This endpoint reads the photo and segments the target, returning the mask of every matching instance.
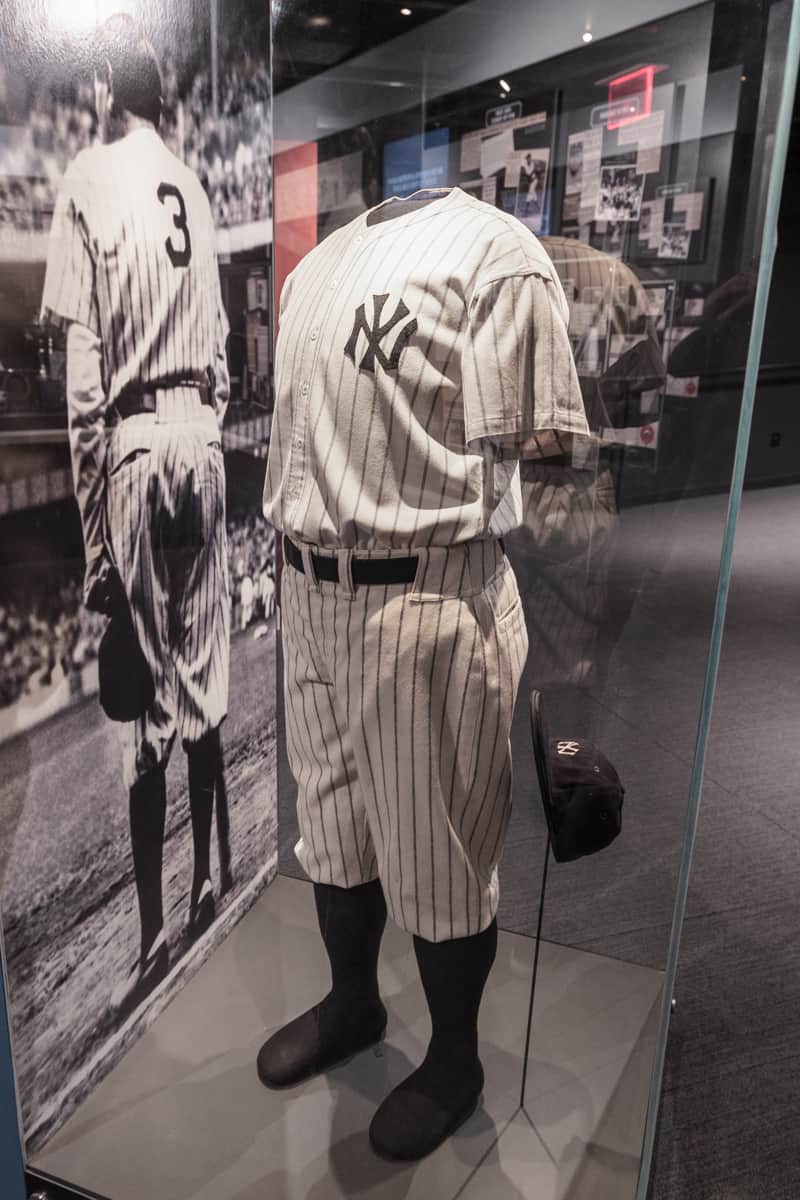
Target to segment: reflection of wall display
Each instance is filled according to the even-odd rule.
[[[383,197],[406,196],[422,188],[447,186],[448,178],[448,155],[449,129],[439,128],[386,143],[383,153]]]
[[[583,136],[579,134],[569,135],[566,171],[565,190],[567,194],[580,193],[583,183],[583,161],[584,153]]]
[[[667,375],[665,386],[665,393],[671,396],[687,398],[691,399],[699,395],[700,381],[700,376],[677,376]],[[665,331],[664,344],[665,361],[668,361],[677,346],[694,332],[694,326],[686,325],[674,325]]]
[[[691,235],[691,231],[686,228],[685,224],[672,222],[663,224],[658,254],[659,259],[673,259],[684,260],[688,259]]]
[[[562,220],[565,225],[572,225],[578,223],[580,214],[580,199],[579,194],[565,194],[562,210]]]
[[[515,149],[529,149],[534,145],[537,138],[541,139],[543,130],[547,122],[547,113],[542,111],[507,122],[499,128],[503,131],[513,135],[512,143],[506,143],[509,152]],[[482,146],[485,139],[495,137],[499,129],[481,128],[462,135],[459,170],[463,174],[481,170],[482,160]]]
[[[702,179],[665,184],[649,184],[649,177],[645,177],[645,191],[638,224],[634,228],[638,243],[630,249],[633,257],[638,262],[661,260],[694,263],[702,261],[705,257],[712,206],[714,180]]]
[[[549,217],[549,171],[552,131],[546,111],[537,112],[466,133],[461,139],[460,172],[469,175],[480,174],[480,180],[474,178],[459,181],[459,186],[488,203],[514,215],[536,234],[545,232]]]
[[[656,173],[660,170],[664,128],[664,111],[658,111],[646,117],[620,126],[617,136],[620,147],[635,143],[637,147],[636,170],[639,174]]]
[[[653,65],[638,67],[610,80],[608,84],[608,102],[610,111],[607,120],[609,130],[620,128],[650,114],[652,110],[654,83],[654,76],[658,68]],[[628,113],[619,111],[619,107],[627,102],[630,110]]]
[[[492,132],[481,139],[480,166],[480,173],[483,178],[504,170],[509,160],[514,154],[514,141],[512,129],[503,128]]]
[[[349,208],[355,204],[363,204],[362,178],[363,168],[363,152],[355,151],[348,154],[320,162],[317,167],[318,211],[325,213]]]
[[[667,375],[665,386],[665,392],[667,395],[688,398],[693,398],[698,396],[700,387],[700,376],[695,376],[675,377],[671,375]]]
[[[603,137],[603,130],[598,128],[570,134],[568,140],[565,195],[579,193],[579,208],[592,210],[592,219],[599,195]]]
[[[485,118],[485,123],[487,127],[505,123],[520,118],[522,111],[522,104],[521,100],[517,100],[488,109]]]
[[[646,201],[641,204],[638,234],[640,240],[652,249],[656,249],[660,246],[662,229],[664,222],[665,203],[663,199]]]
[[[605,166],[601,167],[600,190],[595,209],[595,220],[628,221],[638,220],[642,196],[642,177],[638,175],[634,164]]]
[[[526,152],[520,165],[515,214],[523,223],[535,233],[541,232],[545,203],[545,192],[547,180],[549,153],[549,149],[539,149],[534,152]]]
[[[672,198],[672,210],[676,220],[682,218],[686,228],[691,232],[697,231],[702,228],[704,201],[704,194],[701,190],[678,194]]]
[[[627,248],[629,241],[630,225],[629,221],[615,220],[617,221],[596,222],[596,228],[600,238],[600,249],[614,257],[622,258],[627,256]]]
[[[105,47],[115,104],[107,106],[109,76],[100,79],[99,104],[79,54],[51,53],[42,29],[17,26],[19,68],[8,89],[26,105],[16,116],[27,134],[34,180],[45,155],[48,175],[25,193],[25,221],[43,234],[26,263],[9,264],[35,311],[43,307],[41,374],[55,399],[51,416],[60,438],[37,439],[33,426],[19,440],[37,448],[31,459],[7,436],[4,457],[13,462],[23,488],[10,496],[0,519],[0,884],[16,1066],[27,1146],[39,1148],[201,966],[275,873],[277,860],[274,532],[259,515],[263,461],[239,454],[233,471],[228,446],[264,445],[268,424],[251,378],[268,369],[262,351],[251,365],[245,316],[268,304],[269,132],[269,17],[256,2],[238,6],[236,28],[222,16],[219,103],[213,115],[208,39],[187,5],[147,6],[155,51],[142,49],[130,18],[116,18]],[[110,721],[98,704],[100,644],[107,628],[107,590],[133,619],[136,640],[154,679],[155,697],[136,720]],[[0,334],[0,361],[36,316],[22,305]],[[157,58],[164,65],[162,118],[158,90],[122,91],[129,59],[137,79],[157,79]],[[124,691],[128,679],[114,654],[107,662],[113,688]],[[236,262],[217,261],[221,242],[241,250]],[[89,381],[66,392],[63,368],[65,329],[68,378]],[[35,60],[38,78],[25,77]]]
[[[647,281],[644,285],[649,303],[649,311],[654,320],[661,345],[663,360],[667,364],[675,347],[694,330],[692,326],[674,324],[677,305],[677,282],[673,279],[660,281]],[[697,396],[699,391],[699,377],[685,377],[677,378],[667,374],[664,384],[663,390],[666,395],[690,398]],[[684,313],[687,306],[698,302],[690,300],[684,302]]]
[[[485,202],[493,205],[496,203],[497,189],[497,179],[495,175],[482,180],[480,198]]]
[[[677,285],[675,280],[643,281],[643,285],[648,301],[648,313],[655,323],[656,331],[659,333],[665,355],[668,351],[663,339],[669,336],[673,325]]]

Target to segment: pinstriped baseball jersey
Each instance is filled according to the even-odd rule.
[[[43,319],[67,329],[67,396],[75,488],[82,520],[87,561],[112,558],[125,589],[137,635],[156,684],[156,697],[144,717],[121,727],[125,778],[128,785],[168,757],[177,732],[190,745],[218,726],[227,712],[230,622],[225,523],[225,475],[219,434],[230,390],[225,345],[229,327],[222,302],[211,209],[198,179],[168,150],[154,129],[139,127],[113,143],[82,151],[68,168],[59,193],[50,241],[42,305]],[[156,408],[111,421],[114,401],[129,383],[151,386]],[[178,386],[178,379],[214,367],[214,407],[203,403],[198,387]]]
[[[306,256],[287,279],[281,298],[281,322],[276,354],[276,402],[264,498],[266,519],[298,541],[329,547],[380,550],[451,544],[502,534],[522,519],[517,456],[535,432],[554,430],[580,435],[589,432],[566,329],[568,309],[558,277],[537,239],[514,218],[453,187],[423,207],[371,225],[365,213],[329,237]]]
[[[221,296],[215,233],[208,200],[197,177],[166,146],[153,128],[138,128],[115,142],[83,150],[68,167],[59,190],[50,238],[42,305],[43,319],[63,327],[74,321],[89,327],[102,341],[106,399],[110,405],[126,384],[214,367],[229,331]]]

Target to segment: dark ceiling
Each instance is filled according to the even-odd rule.
[[[399,36],[410,29],[442,16],[469,0],[272,0],[273,26],[273,88],[278,92]],[[411,10],[409,16],[402,12],[403,8]]]

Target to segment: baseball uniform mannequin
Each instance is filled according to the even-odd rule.
[[[510,725],[528,645],[518,588],[500,539],[520,521],[519,456],[539,453],[539,439],[560,430],[565,440],[589,432],[566,332],[567,305],[557,276],[538,242],[518,221],[454,188],[386,201],[331,235],[300,262],[283,287],[276,359],[276,405],[265,488],[265,516],[284,536],[285,568],[281,582],[287,751],[298,786],[299,860],[314,883],[321,931],[331,965],[333,987],[328,997],[273,1036],[259,1053],[259,1075],[271,1087],[298,1082],[381,1038],[387,1018],[376,985],[378,949],[387,911],[412,937],[433,1025],[425,1063],[384,1101],[369,1129],[373,1147],[386,1157],[416,1159],[438,1146],[475,1108],[484,1082],[477,1042],[477,1011],[496,949],[497,865],[511,808]]]
[[[168,971],[161,877],[166,804],[166,765],[177,732],[187,753],[194,856],[188,933],[197,937],[215,917],[209,858],[214,792],[223,770],[219,728],[227,709],[229,606],[226,566],[225,485],[220,430],[228,396],[227,321],[223,310],[211,212],[199,180],[166,147],[157,133],[161,103],[159,69],[153,51],[127,16],[108,21],[98,34],[97,111],[104,142],[81,152],[66,170],[56,203],[43,296],[43,319],[67,329],[67,392],[72,463],[86,551],[85,603],[94,610],[107,612],[109,571],[115,567],[123,581],[136,631],[156,684],[155,700],[141,719],[121,726],[141,933],[141,955],[112,995],[111,1010],[123,1016],[152,990]]]

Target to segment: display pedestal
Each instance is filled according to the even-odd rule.
[[[422,1163],[401,1166],[383,1163],[369,1148],[366,1129],[379,1102],[423,1057],[430,1028],[410,938],[389,923],[381,952],[382,987],[390,1018],[386,1043],[323,1077],[288,1091],[270,1092],[257,1081],[254,1058],[265,1035],[317,999],[329,985],[309,884],[280,876],[207,964],[33,1162],[36,1167],[115,1200],[138,1200],[149,1194],[164,1200],[327,1200],[364,1195],[372,1200],[527,1197],[537,1200],[634,1200],[662,977],[660,972],[545,942],[541,945],[525,1109],[519,1107],[534,944],[531,938],[503,932],[481,1013],[481,1051],[486,1077],[483,1106],[455,1137]]]

